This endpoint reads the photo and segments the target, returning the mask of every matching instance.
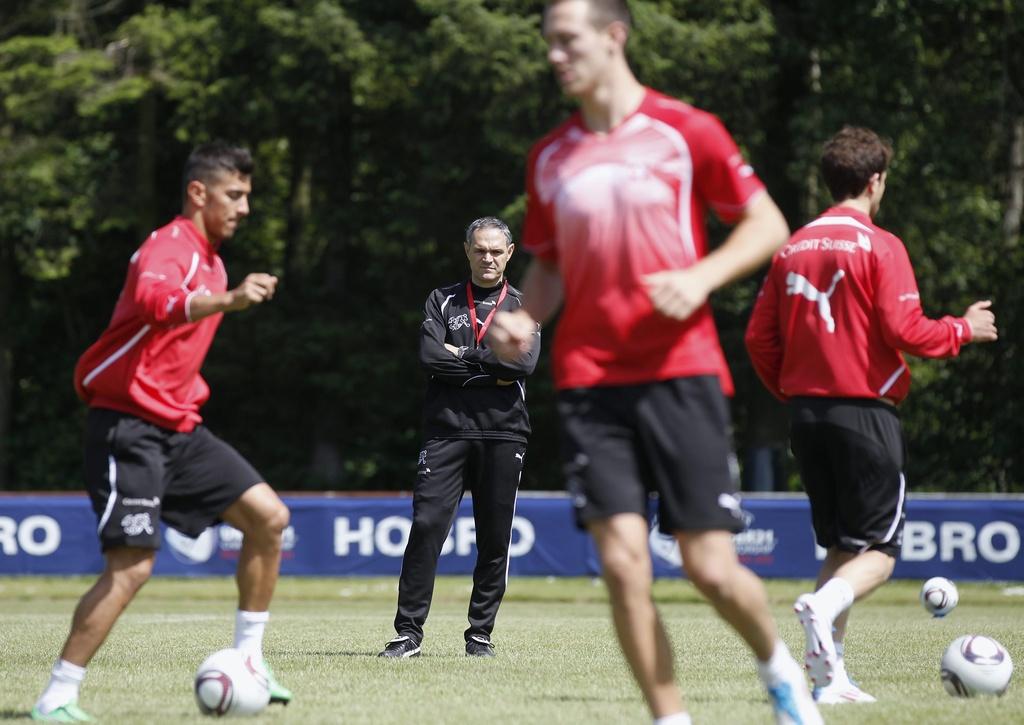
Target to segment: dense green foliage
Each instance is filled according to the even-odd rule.
[[[178,211],[180,166],[193,144],[218,137],[248,144],[257,154],[253,215],[223,253],[233,282],[251,271],[271,271],[282,279],[273,304],[226,318],[204,372],[214,392],[205,414],[212,428],[241,449],[279,489],[408,489],[419,444],[419,410],[424,381],[414,356],[422,302],[431,288],[463,277],[462,230],[474,217],[501,213],[517,229],[522,220],[524,159],[529,145],[570,111],[547,70],[536,2],[525,0],[166,0],[11,0],[0,11],[0,488],[77,488],[83,411],[69,384],[74,360],[106,325],[130,256],[147,233]],[[936,490],[1024,490],[1022,399],[1024,298],[1016,276],[1024,267],[1017,193],[1024,193],[1024,154],[1013,143],[1024,144],[1024,5],[1010,0],[885,0],[838,4],[814,0],[651,0],[633,2],[637,26],[630,46],[640,80],[721,115],[795,227],[829,203],[814,171],[819,144],[845,122],[869,125],[893,139],[897,153],[879,222],[904,238],[916,267],[927,314],[960,313],[974,299],[992,297],[1004,339],[951,360],[914,362],[915,387],[903,414],[911,445],[911,483]],[[780,417],[754,381],[742,347],[742,332],[758,281],[752,278],[716,295],[716,311],[739,390],[734,407],[741,450]],[[530,388],[535,431],[524,486],[560,488],[550,379],[544,361]],[[514,281],[526,262],[522,254],[511,263]]]

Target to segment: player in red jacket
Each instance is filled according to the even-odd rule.
[[[529,158],[523,246],[534,256],[523,284],[523,308],[494,316],[491,349],[513,359],[534,344],[536,321],[547,322],[562,303],[553,356],[566,474],[579,524],[587,526],[597,545],[620,645],[657,724],[686,725],[690,720],[674,677],[672,649],[651,596],[652,574],[647,516],[649,490],[659,492],[659,527],[678,542],[687,576],[752,650],[779,723],[821,723],[802,671],[778,635],[762,582],[739,562],[731,535],[743,528],[729,429],[728,395],[733,388],[707,300],[711,292],[761,265],[787,237],[786,222],[722,124],[715,116],[639,84],[624,55],[631,17],[623,0],[553,0],[546,5],[543,27],[549,61],[564,92],[580,101],[580,110],[534,146]],[[710,251],[704,221],[708,209],[735,227],[720,247]]]
[[[183,213],[151,234],[131,258],[124,286],[107,329],[79,360],[73,377],[78,394],[89,407],[86,430],[85,483],[98,519],[97,531],[105,559],[104,571],[76,607],[70,632],[47,687],[31,713],[34,720],[73,722],[91,719],[76,703],[86,668],[122,612],[150,576],[160,541],[160,520],[193,537],[221,520],[244,532],[237,573],[239,594],[234,643],[255,669],[267,673],[272,701],[288,703],[292,696],[266,668],[262,655],[262,637],[279,570],[282,534],[289,522],[289,511],[271,487],[241,455],[203,426],[199,410],[210,392],[199,371],[224,313],[242,310],[272,298],[278,280],[270,274],[250,273],[238,287],[227,290],[227,274],[217,250],[247,214],[253,162],[247,150],[216,142],[195,148],[185,165]]]
[[[989,301],[972,303],[963,316],[930,319],[924,315],[913,270],[901,240],[871,222],[882,200],[892,149],[869,129],[846,127],[826,143],[821,160],[822,174],[837,204],[796,232],[776,254],[752,313],[745,342],[757,373],[771,392],[791,405],[791,443],[810,502],[817,542],[827,550],[815,593],[801,595],[794,606],[807,638],[806,664],[814,682],[817,702],[827,704],[875,701],[849,680],[843,660],[843,643],[850,606],[885,582],[891,574],[900,548],[905,515],[904,442],[896,406],[908,393],[911,377],[902,352],[925,357],[944,357],[958,354],[963,344],[998,339]]]

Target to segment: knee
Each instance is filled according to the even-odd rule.
[[[266,525],[267,528],[279,535],[287,528],[290,522],[290,510],[283,502],[279,502],[267,516]]]
[[[412,525],[417,530],[424,533],[442,529],[447,535],[447,529],[451,524],[454,510],[445,506],[435,505],[420,505],[414,507]]]
[[[652,577],[650,560],[627,550],[619,550],[605,553],[602,558],[603,576],[611,595],[617,598],[640,595],[649,599],[652,585]]]
[[[686,568],[687,576],[697,589],[708,599],[715,600],[727,597],[732,587],[732,572],[730,567],[714,565],[702,562],[693,566],[687,561]]]
[[[290,521],[290,512],[286,505],[278,499],[261,507],[246,518],[243,533],[247,539],[251,539],[262,546],[280,546],[284,532]]]
[[[118,552],[108,555],[107,572],[114,586],[131,595],[138,591],[148,580],[152,574],[155,558],[155,551],[142,554]]]

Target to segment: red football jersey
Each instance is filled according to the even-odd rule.
[[[808,396],[874,398],[885,397],[900,403],[910,390],[910,374],[901,351],[924,357],[955,356],[972,333],[965,319],[947,316],[937,320],[926,318],[921,307],[917,283],[905,247],[899,238],[874,225],[867,215],[849,207],[836,206],[793,234],[788,243],[776,253],[754,308],[746,335],[746,344],[757,374],[777,397]]]
[[[189,301],[193,295],[226,292],[227,276],[223,262],[209,241],[203,237],[190,220],[180,216],[167,225],[153,232],[131,258],[126,280],[107,329],[79,359],[73,376],[79,397],[89,405],[130,413],[165,428],[188,432],[202,421],[198,408],[209,398],[209,389],[199,372],[223,315],[219,312],[194,323],[188,318]]]
[[[681,323],[655,312],[642,279],[652,272],[689,267],[708,252],[704,217],[708,206],[724,221],[733,221],[764,188],[719,120],[712,115],[649,89],[638,109],[607,134],[590,133],[578,112],[533,147],[527,163],[527,210],[522,242],[527,251],[558,265],[564,288],[564,303],[553,349],[553,373],[558,389],[638,383],[705,374],[717,375],[726,394],[732,394],[732,383],[708,304]]]

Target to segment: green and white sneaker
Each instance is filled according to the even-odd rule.
[[[267,676],[269,690],[270,692],[270,703],[280,703],[286,706],[293,698],[293,692],[279,683],[271,668],[265,659],[262,664]]]
[[[30,714],[31,720],[54,722],[94,722],[94,718],[90,716],[78,706],[76,701],[72,701],[45,714],[36,707],[34,707]]]

